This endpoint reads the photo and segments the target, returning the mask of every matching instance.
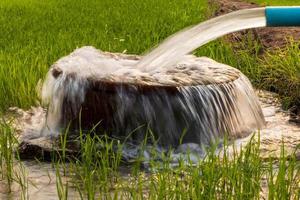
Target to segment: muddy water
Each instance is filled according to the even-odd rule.
[[[289,122],[290,116],[289,118],[289,113],[282,110],[280,104],[277,99],[275,94],[263,91],[264,92],[257,92],[260,100],[262,109],[267,123],[267,127],[260,131],[261,149],[261,156],[265,158],[271,156],[275,157],[279,157],[281,149],[282,142],[284,142],[285,151],[290,154],[295,150],[296,146],[300,144],[300,126],[294,123]],[[245,145],[249,140],[252,137],[250,136],[236,141],[238,144]],[[300,155],[300,151],[296,153]]]
[[[266,128],[262,129],[260,134],[261,142],[261,154],[263,158],[271,155],[275,157],[278,157],[280,153],[280,147],[283,138],[285,144],[285,150],[289,153],[293,152],[296,146],[300,144],[300,126],[298,126],[289,122],[289,114],[281,110],[280,105],[277,100],[276,95],[268,92],[257,92],[267,124]],[[55,170],[50,163],[39,163],[35,161],[23,161],[22,164],[23,164],[28,182],[28,188],[26,191],[31,200],[33,197],[35,200],[52,199],[58,199],[56,185],[56,174]],[[43,109],[39,108],[34,108],[29,112],[25,112],[18,109],[12,109],[19,114],[17,115],[21,115],[22,123],[18,123],[20,128],[25,125],[33,122],[38,124],[43,122],[43,118],[45,114]],[[13,184],[12,191],[10,194],[7,190],[7,186],[2,181],[0,184],[0,199],[20,199],[22,191],[18,184]],[[70,188],[68,192],[70,199],[78,199],[79,197],[74,189]],[[251,137],[251,136],[236,141],[236,145],[245,145]],[[31,135],[34,134],[34,130],[32,129]],[[36,114],[40,117],[35,118]],[[67,180],[64,177],[63,181]]]
[[[40,163],[36,161],[24,161],[21,163],[25,171],[25,180],[26,180],[25,184],[27,184],[27,188],[23,188],[17,183],[13,183],[10,193],[8,190],[7,184],[3,182],[0,183],[0,199],[21,199],[50,200],[54,200],[59,199],[58,197],[56,185],[56,171],[50,163]],[[68,188],[68,195],[69,199],[79,199],[78,195],[73,188]],[[20,166],[16,166],[14,170],[19,174]],[[63,181],[66,182],[67,178],[63,177]]]

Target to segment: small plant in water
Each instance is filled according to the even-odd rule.
[[[153,149],[150,160],[145,158],[141,155],[133,164],[124,163],[122,160],[122,144],[106,135],[100,136],[91,133],[83,134],[81,131],[80,138],[80,157],[69,160],[67,173],[71,178],[67,186],[75,187],[82,199],[96,199],[100,198],[109,199],[213,199],[259,199],[263,197],[271,199],[298,199],[300,190],[299,185],[300,167],[295,155],[287,157],[284,152],[284,147],[282,147],[282,155],[275,163],[275,159],[263,160],[260,156],[260,137],[253,137],[247,145],[242,148],[234,145],[225,140],[221,149],[217,145],[213,145],[206,150],[206,156],[197,163],[194,163],[188,159],[178,158],[178,164],[174,165],[174,160],[171,159],[172,151],[159,154]],[[62,189],[62,183],[58,181],[60,196],[65,197],[66,192],[66,188]],[[57,179],[61,180],[58,170]],[[143,169],[142,166],[148,167]]]
[[[13,180],[13,176],[14,170],[13,172],[14,164],[14,147],[17,143],[17,141],[13,134],[13,130],[12,130],[11,126],[2,120],[0,126],[0,131],[1,135],[0,140],[0,154],[1,174],[2,180],[5,179],[8,186],[9,191],[10,190]]]

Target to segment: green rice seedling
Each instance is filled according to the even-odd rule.
[[[1,133],[0,140],[0,155],[1,173],[2,179],[5,179],[8,185],[9,190],[10,189],[13,182],[14,176],[14,148],[17,143],[17,141],[13,134],[13,131],[10,125],[8,124],[3,120],[0,123],[0,135]]]
[[[270,158],[269,167],[267,172],[268,180],[268,199],[300,199],[300,170],[299,161],[297,161],[296,152],[298,149],[290,156],[287,158],[285,150],[284,143],[282,142],[280,159],[279,157],[278,161]]]
[[[96,184],[94,184],[95,172],[96,172],[95,165],[98,162],[95,159],[94,155],[96,155],[95,146],[96,145],[94,140],[92,140],[91,136],[87,135],[84,143],[81,143],[82,147],[81,158],[80,157],[81,161],[77,160],[77,165],[76,169],[77,170],[77,175],[79,175],[80,179],[80,181],[82,184],[83,189],[87,197],[87,199],[94,199],[96,194]],[[104,161],[107,162],[107,161],[108,160]]]
[[[80,141],[81,139],[80,148],[80,158],[74,160],[76,161],[70,163],[71,173],[74,177],[73,182],[80,195],[84,198],[92,199],[96,198],[97,193],[103,194],[107,193],[110,187],[118,179],[114,179],[114,177],[117,177],[117,170],[121,161],[120,144],[116,141],[109,138],[106,135],[100,136],[90,133],[85,133],[84,136],[81,130]]]
[[[28,173],[23,163],[18,160],[17,163],[17,167],[15,164],[14,175],[14,183],[17,183],[21,189],[19,198],[23,200],[27,200],[29,199],[29,195],[28,190],[29,186]]]
[[[60,163],[58,161],[56,164],[56,185],[58,198],[61,200],[67,200],[68,198],[68,182],[65,183],[63,180],[63,178],[60,171],[61,169]]]
[[[284,49],[278,49],[277,51],[268,53],[261,63],[262,71],[262,78],[263,88],[271,90],[277,93],[283,97],[283,105],[286,109],[294,105],[300,105],[300,97],[299,99],[300,94],[299,90],[300,86],[300,66],[298,61],[300,57],[299,46],[299,42],[294,41],[290,41],[290,44]]]
[[[61,162],[63,167],[64,175],[66,175],[66,164],[67,160],[66,156],[67,146],[67,142],[69,131],[70,123],[65,130],[64,133],[65,134],[60,135],[59,147],[59,151],[61,151],[61,154],[60,152],[56,152],[55,156],[56,155],[60,156],[59,157],[58,162]]]
[[[5,181],[7,185],[8,190],[10,191],[13,185],[20,187],[20,199],[29,199],[28,195],[28,191],[29,183],[27,177],[27,172],[24,165],[20,160],[19,154],[16,150],[16,146],[18,145],[18,142],[14,135],[14,130],[8,122],[3,119],[0,123],[0,153],[1,175],[1,181]]]

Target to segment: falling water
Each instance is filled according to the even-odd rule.
[[[102,119],[101,125],[111,130],[114,136],[120,138],[124,137],[141,125],[148,125],[163,146],[174,146],[178,145],[183,132],[186,131],[183,142],[194,142],[198,144],[208,144],[228,132],[234,137],[246,135],[255,128],[262,128],[264,121],[260,107],[250,83],[246,77],[236,69],[221,64],[207,58],[198,58],[194,56],[184,56],[181,62],[173,67],[153,73],[142,72],[134,67],[138,61],[127,56],[116,55],[102,52],[92,47],[83,47],[56,62],[48,74],[43,87],[43,101],[49,104],[47,119],[47,125],[44,131],[43,135],[58,135],[62,127],[66,127],[71,120],[76,120],[81,109],[82,120],[88,122],[90,128]],[[133,140],[140,142],[144,139],[147,131],[145,127],[132,134]]]
[[[204,145],[223,137],[226,133],[235,138],[247,135],[253,130],[262,128],[265,122],[262,112],[249,80],[237,70],[207,58],[198,58],[187,54],[202,45],[223,35],[239,30],[265,26],[266,24],[264,7],[239,11],[212,19],[178,33],[168,39],[144,57],[107,53],[99,51],[92,47],[84,47],[76,50],[68,56],[60,59],[52,67],[48,74],[42,89],[42,98],[44,103],[48,105],[46,124],[42,131],[42,136],[58,136],[71,120],[78,124],[80,111],[89,128],[101,121],[102,126],[110,131],[113,137],[120,138],[126,138],[133,130],[142,125],[145,126],[135,131],[131,138],[131,143],[141,143],[148,134],[147,130],[151,130],[159,145],[177,147],[182,142],[188,144]]]
[[[150,71],[155,70],[158,68],[169,67],[181,60],[183,56],[189,53],[203,45],[224,35],[241,30],[252,28],[261,27],[265,27],[266,25],[265,8],[255,8],[253,9],[247,9],[234,12],[221,16],[214,18],[199,24],[193,27],[184,30],[179,32],[168,38],[161,44],[156,48],[149,53],[145,55],[143,59],[137,64],[137,67],[144,71]]]

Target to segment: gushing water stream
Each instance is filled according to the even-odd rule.
[[[143,59],[137,64],[137,67],[144,71],[148,71],[157,70],[157,68],[171,67],[176,63],[181,60],[183,56],[189,53],[203,45],[224,35],[241,30],[252,28],[261,27],[265,27],[266,25],[265,8],[256,8],[252,9],[247,9],[234,12],[221,16],[212,19],[199,24],[193,27],[186,29],[175,34],[167,39],[161,44],[156,48],[149,53],[145,55]]]

